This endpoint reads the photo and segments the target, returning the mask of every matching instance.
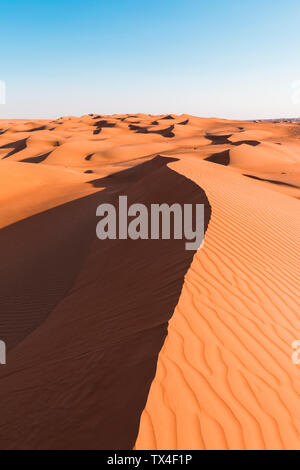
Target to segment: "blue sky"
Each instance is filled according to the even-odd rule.
[[[182,113],[240,119],[300,116],[300,100],[293,100],[292,82],[300,81],[300,0],[153,0],[149,2],[133,0],[54,0],[50,1],[24,0],[1,1],[0,20],[0,41],[1,45],[0,80],[6,81],[6,105],[0,105],[0,118],[53,118],[63,115],[79,115],[87,113]]]

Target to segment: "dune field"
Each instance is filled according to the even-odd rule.
[[[300,449],[300,366],[292,362],[293,342],[300,339],[300,121],[235,121],[194,117],[190,115],[92,115],[64,117],[56,120],[0,120],[0,271],[0,339],[7,344],[7,364],[0,367],[0,449]],[[115,202],[119,195],[127,195],[130,203],[202,203],[205,211],[204,242],[198,251],[186,251],[183,240],[99,240],[96,236],[96,207],[103,202]]]

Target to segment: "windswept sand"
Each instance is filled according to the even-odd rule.
[[[0,366],[0,448],[29,449],[123,448],[150,449],[300,449],[300,367],[292,362],[292,342],[300,337],[299,291],[300,283],[300,126],[298,122],[243,122],[199,118],[187,115],[152,116],[130,115],[66,117],[53,121],[0,121],[0,237],[1,263],[0,305],[0,337],[8,346],[7,366]],[[127,194],[130,202],[204,203],[206,218],[205,245],[195,253],[186,251],[182,240],[165,241],[98,240],[95,236],[97,206],[102,202],[114,202],[119,194]]]

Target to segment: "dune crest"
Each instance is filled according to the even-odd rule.
[[[300,128],[298,122],[247,122],[169,114],[159,116],[140,114],[104,116],[91,114],[79,117],[70,116],[52,120],[0,120],[0,250],[1,254],[0,313],[0,339],[8,343],[7,365],[0,367],[0,447],[18,449],[93,449],[300,449],[300,368],[292,360],[292,344],[300,338],[299,296],[300,278],[300,223],[299,210],[300,188]],[[96,208],[102,202],[112,203],[125,194],[133,202],[201,203],[205,205],[205,237],[203,246],[195,253],[184,250],[184,240],[97,240],[96,235]]]
[[[135,449],[300,449],[300,416],[299,399],[300,371],[291,360],[293,339],[300,337],[299,298],[300,264],[299,218],[291,218],[291,214],[297,214],[299,202],[288,197],[245,183],[242,178],[231,174],[224,182],[224,172],[221,167],[212,169],[208,163],[202,164],[200,173],[196,162],[187,164],[181,161],[170,165],[179,172],[204,187],[212,206],[212,214],[203,249],[198,252],[186,276],[181,297],[169,324],[167,339],[159,356],[157,370],[141,420]]]

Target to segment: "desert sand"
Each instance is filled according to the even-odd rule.
[[[200,118],[188,115],[135,115],[65,117],[55,120],[0,120],[0,239],[1,261],[0,303],[0,339],[8,344],[7,364],[0,367],[0,449],[300,449],[300,366],[292,362],[292,342],[300,339],[300,210],[300,122],[255,122]],[[96,235],[96,208],[102,202],[113,202],[121,194],[126,194],[130,202],[202,203],[205,207],[205,236],[203,246],[197,252],[185,251],[183,240],[97,240]]]

